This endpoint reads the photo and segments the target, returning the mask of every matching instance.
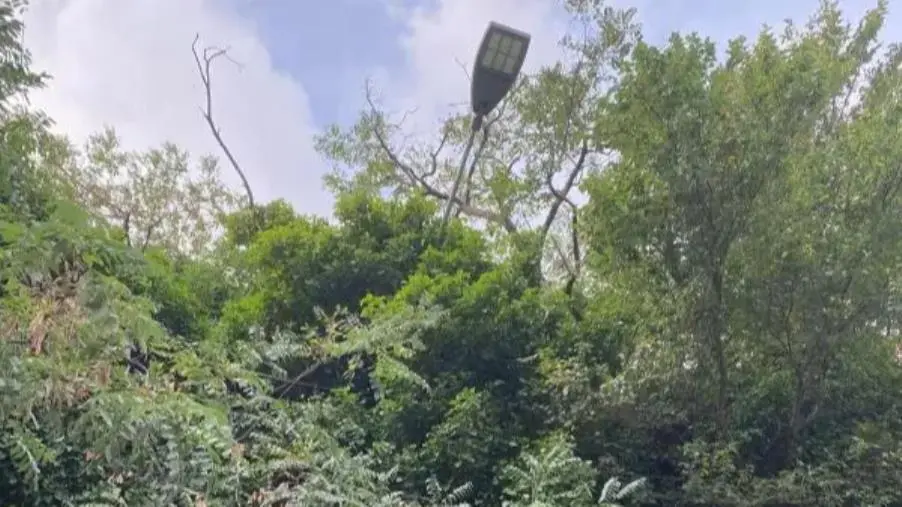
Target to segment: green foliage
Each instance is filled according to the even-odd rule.
[[[528,450],[522,453],[515,462],[504,468],[502,478],[506,484],[505,495],[512,500],[507,503],[510,507],[529,506],[537,507],[547,505],[592,505],[594,477],[596,473],[591,464],[573,455],[573,446],[566,435],[554,434],[537,443],[537,450]]]
[[[112,131],[94,138],[83,158],[46,130],[47,120],[17,99],[45,78],[30,70],[16,1],[0,7],[0,325],[0,504],[16,506],[117,505],[395,507],[502,505],[513,507],[619,505],[899,505],[902,446],[900,310],[902,279],[902,49],[878,43],[888,4],[884,1],[853,27],[826,1],[809,23],[730,42],[724,59],[702,35],[677,34],[659,48],[642,41],[632,13],[591,1],[567,1],[565,7],[586,32],[561,40],[569,59],[525,77],[503,107],[461,190],[460,218],[444,225],[440,217],[456,167],[429,145],[392,153],[391,135],[400,133],[374,105],[349,132],[335,129],[319,140],[320,148],[348,173],[330,178],[338,195],[333,222],[297,214],[284,200],[247,208],[216,179],[214,160],[203,160],[201,180],[188,179],[188,154],[170,145],[141,154],[120,151]],[[443,146],[460,146],[468,124],[454,117],[443,128]],[[580,180],[589,201],[579,206],[568,193]],[[482,220],[488,227],[474,229],[462,219]]]

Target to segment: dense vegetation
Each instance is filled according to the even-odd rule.
[[[337,170],[328,180],[338,199],[333,221],[299,215],[283,200],[262,204],[221,184],[215,159],[194,160],[174,145],[136,154],[122,149],[112,130],[77,148],[49,130],[49,120],[20,100],[29,89],[53,83],[29,66],[16,7],[0,9],[0,505],[431,506],[747,505],[902,506],[902,366],[898,363],[902,232],[902,47],[878,45],[886,1],[857,23],[846,22],[833,4],[825,3],[808,24],[763,31],[753,42],[738,38],[720,51],[698,35],[675,35],[661,48],[645,44],[631,14],[592,1],[569,0],[579,36],[561,41],[566,59],[525,78],[495,116],[457,195],[448,195],[469,119],[451,117],[432,144],[400,146],[404,130],[373,103],[354,127],[326,131],[317,144]],[[450,199],[457,216],[444,224],[440,213]]]

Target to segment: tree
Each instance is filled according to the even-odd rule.
[[[571,59],[525,77],[497,118],[457,196],[451,198],[452,164],[432,148],[397,149],[395,128],[372,105],[352,132],[331,131],[319,146],[356,172],[331,178],[338,195],[333,221],[300,215],[285,201],[239,203],[219,182],[210,160],[200,180],[190,177],[187,154],[172,145],[139,153],[122,150],[112,130],[95,137],[81,155],[46,129],[47,119],[7,96],[0,101],[0,336],[0,505],[384,506],[551,505],[898,505],[902,431],[899,313],[902,253],[902,49],[877,43],[888,4],[882,2],[855,27],[844,21],[835,4],[825,2],[808,24],[731,42],[723,59],[701,35],[678,34],[659,47],[643,42],[629,12],[582,0],[565,2],[588,37],[563,41]],[[28,68],[15,8],[0,9],[0,50],[21,59],[0,73],[0,89],[23,93],[43,80]],[[444,124],[444,149],[458,148],[467,120],[457,116]],[[209,93],[209,62],[221,49],[196,55]],[[462,205],[460,219],[444,221],[448,200]],[[209,106],[203,119],[221,142]]]
[[[29,91],[44,86],[47,76],[30,68],[31,55],[21,43],[24,28],[19,16],[24,6],[22,2],[7,2],[0,6],[0,37],[5,43],[0,46],[0,75],[4,76],[0,84],[0,123],[2,127],[2,141],[0,165],[0,212],[33,216],[40,216],[46,213],[47,199],[53,185],[41,173],[35,162],[35,155],[49,155],[50,151],[42,153],[42,149],[52,138],[46,130],[48,122],[45,116],[21,106]]]
[[[608,153],[607,147],[594,142],[592,114],[600,99],[608,93],[617,68],[639,36],[631,10],[619,10],[594,3],[572,2],[566,3],[585,36],[562,38],[561,47],[567,54],[566,60],[522,78],[492,116],[487,118],[460,191],[453,198],[449,193],[457,174],[456,159],[468,134],[470,118],[462,113],[446,119],[436,144],[399,148],[394,138],[403,132],[402,122],[394,123],[377,105],[370,88],[367,92],[368,110],[362,114],[357,124],[345,131],[335,126],[317,140],[320,151],[334,163],[336,171],[330,180],[333,188],[340,192],[355,188],[374,190],[390,189],[396,196],[419,192],[444,204],[453,199],[460,216],[486,224],[490,231],[522,236],[515,244],[527,246],[534,256],[542,256],[553,238],[558,245],[547,252],[573,285],[583,262],[577,226],[576,188],[584,175],[601,169]],[[561,235],[566,247],[560,247]]]
[[[696,36],[674,36],[664,49],[641,44],[624,67],[618,91],[599,119],[603,140],[618,149],[622,159],[591,182],[587,220],[611,296],[633,301],[646,322],[636,339],[630,383],[651,375],[647,388],[634,394],[678,422],[691,421],[696,437],[716,439],[721,450],[735,444],[732,468],[752,467],[763,481],[800,461],[822,467],[828,458],[813,446],[823,438],[848,439],[859,410],[845,397],[875,389],[876,397],[896,381],[885,323],[895,321],[897,295],[891,290],[902,234],[894,217],[899,212],[902,159],[898,151],[899,48],[894,46],[880,56],[876,39],[885,16],[886,3],[867,14],[856,30],[844,24],[836,5],[827,3],[805,28],[789,25],[779,38],[766,29],[751,48],[743,39],[732,40],[726,61],[717,63],[713,44]],[[705,502],[730,503],[743,496],[739,491],[714,493],[713,484],[704,481]],[[882,371],[881,387],[860,385],[861,360]],[[833,503],[811,490],[782,502]],[[748,423],[759,430],[750,436]]]
[[[197,255],[207,252],[220,226],[221,217],[241,204],[241,198],[221,181],[216,160],[211,157],[203,157],[195,168],[191,167],[188,154],[171,143],[142,153],[122,149],[120,140],[112,128],[89,138],[82,152],[72,151],[69,163],[64,166],[61,176],[74,184],[76,200],[92,212],[123,229],[127,243],[142,251],[151,246],[161,246],[190,255]]]

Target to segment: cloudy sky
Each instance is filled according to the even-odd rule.
[[[50,87],[32,99],[54,117],[60,129],[78,141],[109,124],[115,127],[128,147],[144,149],[170,139],[193,153],[218,153],[198,111],[203,91],[197,78],[190,46],[196,32],[208,45],[228,45],[240,67],[223,61],[214,72],[215,112],[227,141],[243,165],[260,201],[283,196],[303,212],[328,214],[332,199],[322,188],[321,177],[328,169],[312,148],[312,136],[326,125],[352,122],[361,106],[365,79],[374,77],[385,101],[418,106],[421,115],[433,117],[468,99],[467,79],[460,65],[469,66],[487,21],[496,20],[532,33],[533,39],[527,66],[534,68],[556,59],[555,43],[567,23],[555,0],[32,0],[26,19],[26,40],[37,66],[55,76]],[[816,9],[819,0],[616,0],[617,5],[637,7],[647,40],[661,41],[674,31],[698,31],[722,41],[739,34],[754,35],[764,22],[775,26],[788,17],[802,22]],[[891,15],[886,37],[893,41],[902,40],[902,4]],[[848,15],[858,17],[878,0],[840,0]]]

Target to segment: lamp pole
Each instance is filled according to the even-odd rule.
[[[473,117],[469,136],[463,152],[458,171],[443,216],[443,223],[447,223],[453,210],[459,188],[463,180],[468,160],[473,147],[476,133],[483,128],[485,118],[509,92],[515,83],[524,62],[531,38],[529,34],[495,22],[490,22],[485,32],[476,57],[471,82],[471,106]]]

